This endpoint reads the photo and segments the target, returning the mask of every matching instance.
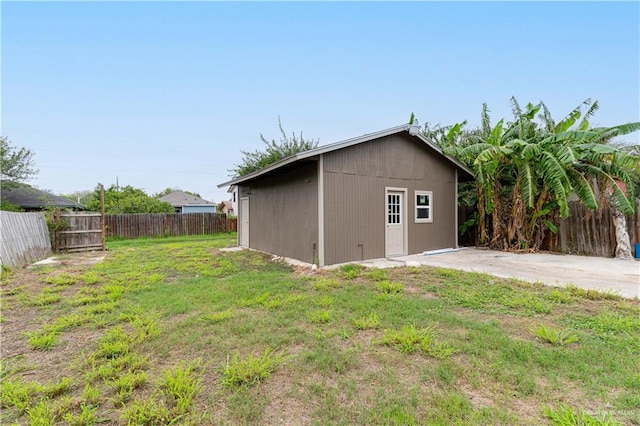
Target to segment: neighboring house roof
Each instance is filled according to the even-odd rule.
[[[52,194],[48,192],[37,189],[25,184],[20,184],[14,183],[10,185],[3,184],[1,194],[2,199],[9,203],[24,209],[42,209],[50,207],[85,209],[85,206],[69,199]]]
[[[164,196],[159,198],[161,201],[165,201],[170,203],[174,207],[191,206],[198,205],[196,206],[209,205],[216,205],[214,203],[193,195],[180,190],[176,190]]]
[[[431,141],[422,134],[418,126],[407,124],[345,140],[306,151],[290,156],[264,168],[244,176],[238,177],[226,182],[219,184],[218,188],[230,185],[236,185],[258,177],[287,165],[322,154],[327,153],[395,134],[403,132],[406,132],[430,149],[442,157],[469,179],[473,178],[473,172],[461,162],[453,157],[446,155],[438,145]]]
[[[223,200],[219,205],[219,209],[221,210],[226,207],[227,211],[233,211],[233,205],[231,200]]]

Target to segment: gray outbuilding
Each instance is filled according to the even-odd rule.
[[[473,179],[472,172],[457,160],[444,154],[440,148],[421,133],[419,127],[407,124],[299,153],[253,173],[222,183],[219,187],[235,185],[238,191],[238,245],[323,266],[346,262],[421,253],[425,251],[457,247],[458,228],[457,211],[457,182]]]

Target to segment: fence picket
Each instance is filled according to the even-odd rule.
[[[36,261],[46,258],[51,254],[51,244],[46,220],[43,213],[17,213],[0,211],[0,264],[9,267],[21,266]]]
[[[105,215],[106,238],[141,238],[167,236],[200,235],[237,231],[237,218],[227,218],[225,214],[217,213],[186,213],[182,214],[150,213],[148,214],[125,214]]]

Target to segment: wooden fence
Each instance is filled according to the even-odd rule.
[[[46,220],[43,213],[16,213],[0,211],[0,264],[4,266],[11,267],[21,266],[36,261],[46,258],[51,254],[51,245]]]
[[[151,213],[149,214],[127,214],[105,215],[106,237],[127,238],[134,238],[191,235],[200,235],[237,231],[237,219],[232,219],[221,213],[191,213],[177,214]]]
[[[611,257],[615,255],[616,243],[612,209],[605,207],[598,211],[588,209],[581,202],[569,202],[571,215],[566,219],[559,220],[557,235],[549,232],[544,241],[541,249],[550,251],[591,256]],[[635,250],[635,244],[640,242],[640,202],[635,216],[626,216],[627,228],[630,238],[632,254]],[[459,245],[474,246],[476,238],[477,227],[473,227],[464,235],[459,236]],[[461,224],[474,212],[474,208],[459,206],[459,223]]]
[[[100,213],[82,212],[67,212],[61,213],[59,210],[56,214],[56,220],[64,225],[62,229],[55,231],[54,239],[56,252],[70,252],[96,250],[105,248],[102,227],[102,216]]]
[[[587,209],[581,202],[570,202],[571,217],[559,221],[557,234],[550,233],[545,240],[542,249],[564,253],[605,257],[614,257],[616,245],[615,228],[613,221],[613,212],[611,208],[605,207],[598,211]],[[640,241],[640,202],[635,216],[626,216],[626,222],[631,244],[632,255],[635,251],[635,244]]]

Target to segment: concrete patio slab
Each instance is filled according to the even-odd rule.
[[[373,261],[367,266],[380,267],[390,267],[409,262],[436,267],[449,268],[473,272],[482,272],[505,278],[514,278],[531,282],[539,282],[553,286],[563,286],[572,284],[582,288],[616,293],[626,298],[640,298],[640,262],[606,258],[547,253],[515,253],[473,248],[465,248],[460,250],[428,255],[413,255]]]

